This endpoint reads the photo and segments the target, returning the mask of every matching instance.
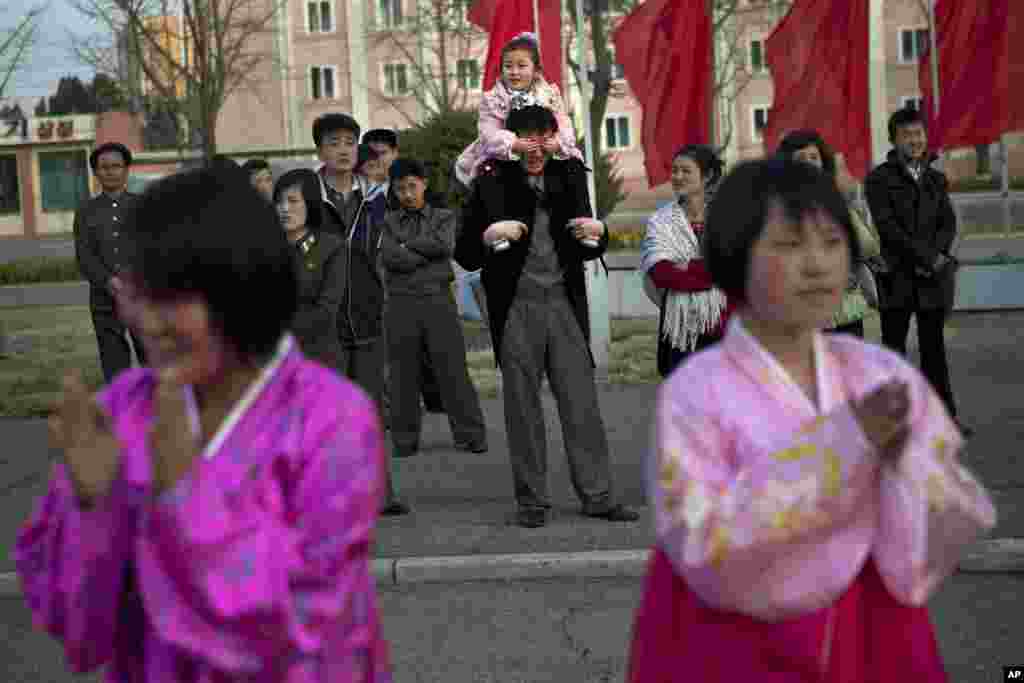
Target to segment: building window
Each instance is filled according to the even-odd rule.
[[[606,116],[605,123],[606,147],[609,150],[622,150],[627,149],[631,146],[630,125],[629,117],[624,115]]]
[[[923,99],[919,94],[914,96],[905,96],[901,97],[901,107],[913,109],[918,111],[922,111]]]
[[[480,87],[480,69],[479,62],[474,59],[460,59],[457,63],[457,80],[459,87],[465,90],[478,90]]]
[[[928,49],[930,38],[928,28],[914,28],[912,29],[901,29],[899,33],[900,39],[900,61],[903,63],[917,63]]]
[[[407,65],[399,63],[388,63],[383,66],[384,74],[384,91],[389,95],[395,96],[407,94],[408,90]]]
[[[15,156],[0,156],[0,215],[20,213],[20,199],[17,166],[17,160]]]
[[[310,69],[310,94],[312,99],[317,100],[325,99],[331,100],[336,98],[335,86],[336,80],[336,67],[330,66],[312,66]]]
[[[85,151],[68,151],[39,153],[39,169],[42,210],[46,212],[75,211],[79,204],[89,197],[89,188],[87,158]]]
[[[752,133],[754,140],[759,141],[762,139],[764,129],[768,123],[769,107],[764,105],[753,106],[751,111],[752,123]]]
[[[403,22],[403,15],[402,11],[401,0],[379,0],[379,21],[384,27],[393,28],[401,26]]]
[[[758,38],[750,40],[749,45],[749,56],[748,65],[750,73],[763,73],[766,67],[764,47],[764,43],[763,39]]]
[[[329,33],[334,31],[332,5],[330,0],[321,0],[317,1],[307,2],[307,24],[309,33]]]

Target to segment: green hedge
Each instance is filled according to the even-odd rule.
[[[36,258],[17,260],[0,264],[0,286],[54,282],[78,281],[82,279],[75,258],[40,257]]]
[[[611,230],[609,237],[609,250],[639,250],[641,241],[645,233],[643,229],[628,229],[624,230]]]
[[[427,167],[429,188],[444,197],[449,208],[457,208],[466,199],[467,191],[454,178],[454,163],[463,150],[477,138],[477,110],[453,110],[446,113],[434,115],[421,123],[399,132],[401,154],[421,160]],[[595,187],[597,195],[596,210],[599,219],[611,214],[617,204],[626,197],[623,187],[624,182],[618,169],[614,156],[606,152],[595,163]],[[584,146],[580,140],[581,151]]]

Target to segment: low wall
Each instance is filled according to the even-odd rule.
[[[959,311],[976,311],[1024,308],[1024,261],[1017,260],[1001,264],[966,264],[960,268],[954,310]],[[611,318],[643,318],[656,316],[658,311],[643,291],[640,274],[636,269],[639,259],[637,252],[612,252],[605,257],[609,268],[608,307]],[[10,306],[83,304],[88,302],[88,286],[82,282],[0,287],[0,308]],[[472,292],[473,283],[479,280],[478,274],[460,271],[456,280],[457,301],[460,314],[465,318],[479,320],[481,316]]]
[[[1024,261],[1018,260],[1000,264],[964,264],[959,271],[954,311],[971,311],[1024,308]],[[639,262],[639,252],[613,252],[606,256],[609,272],[609,306],[611,318],[651,317],[657,315],[657,309],[643,291],[641,276],[637,269]]]

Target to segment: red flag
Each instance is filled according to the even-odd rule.
[[[787,133],[799,129],[816,129],[831,147],[844,154],[848,168],[854,176],[864,177],[869,169],[872,153],[869,92],[869,3],[865,1],[833,0],[798,0],[765,42],[766,59],[773,81],[774,99],[763,134],[766,152],[771,153]]]
[[[534,21],[533,0],[476,0],[467,14],[468,20],[489,33],[488,51],[483,78],[483,88],[488,91],[500,76],[501,66],[501,49],[516,35],[523,32],[539,33],[541,43],[540,49],[545,80],[562,87],[561,0],[538,0],[539,32]]]
[[[709,143],[711,101],[710,90],[712,74],[712,27],[705,0],[647,0],[627,16],[615,31],[613,37],[617,61],[621,64],[631,91],[643,110],[641,143],[643,147],[645,167],[650,188],[670,179],[672,156],[677,149],[687,143]]]
[[[933,147],[951,149],[995,142],[1005,132],[1024,130],[1024,99],[1018,90],[1024,83],[1024,5],[1020,0],[988,0],[984,2],[965,2],[961,0],[939,0],[935,8],[936,34],[939,59],[939,115],[935,119],[931,95],[932,75],[929,55],[921,60],[919,75],[925,113],[929,120],[929,139]]]

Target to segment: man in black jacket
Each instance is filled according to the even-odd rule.
[[[361,126],[350,116],[342,113],[328,113],[317,118],[313,125],[313,137],[321,163],[317,170],[323,201],[322,230],[339,236],[344,242],[343,274],[344,286],[337,321],[338,334],[341,342],[341,362],[339,370],[363,389],[375,403],[383,418],[383,399],[387,349],[384,342],[383,318],[385,289],[380,257],[382,223],[372,220],[366,196],[367,189],[354,172]],[[389,467],[385,505],[381,512],[391,515],[408,513],[408,507],[398,499]]]
[[[592,218],[585,168],[576,160],[553,160],[557,122],[551,110],[532,104],[510,111],[505,127],[532,143],[521,161],[486,161],[466,203],[454,259],[466,270],[482,269],[493,345],[502,376],[506,424],[518,509],[518,523],[526,528],[544,526],[548,507],[546,455],[547,438],[540,392],[542,374],[546,374],[558,404],[572,481],[585,515],[615,521],[635,521],[639,515],[612,500],[608,444],[598,404],[591,351],[584,262],[600,257],[608,246],[606,226]]]
[[[866,197],[880,238],[883,258],[889,271],[878,275],[881,314],[882,342],[904,356],[911,315],[916,315],[922,371],[941,398],[951,416],[956,420],[956,408],[950,382],[944,336],[944,323],[953,306],[956,263],[951,251],[957,228],[946,177],[930,165],[935,157],[929,154],[924,119],[919,111],[908,108],[893,113],[888,124],[890,141],[894,146],[886,161],[871,172],[865,182]],[[960,425],[966,436],[971,431]]]
[[[321,230],[341,236],[346,245],[344,276],[345,286],[337,324],[343,352],[342,372],[366,390],[379,406],[383,387],[382,378],[386,352],[382,341],[384,288],[379,258],[381,226],[370,219],[365,199],[365,189],[353,171],[357,157],[356,148],[360,131],[358,123],[346,114],[332,113],[320,116],[313,124],[313,137],[322,164],[316,169],[321,185],[324,214]]]
[[[128,249],[127,242],[131,210],[138,201],[138,196],[126,190],[132,156],[125,145],[113,142],[100,145],[90,154],[89,163],[100,184],[101,192],[81,205],[75,215],[73,230],[76,256],[81,273],[90,284],[90,309],[98,343],[100,358],[105,379],[108,383],[121,371],[131,366],[133,347],[141,365],[145,361],[143,346],[118,316],[115,300],[117,294],[124,286],[121,276],[127,264]],[[131,347],[126,333],[132,337]]]

